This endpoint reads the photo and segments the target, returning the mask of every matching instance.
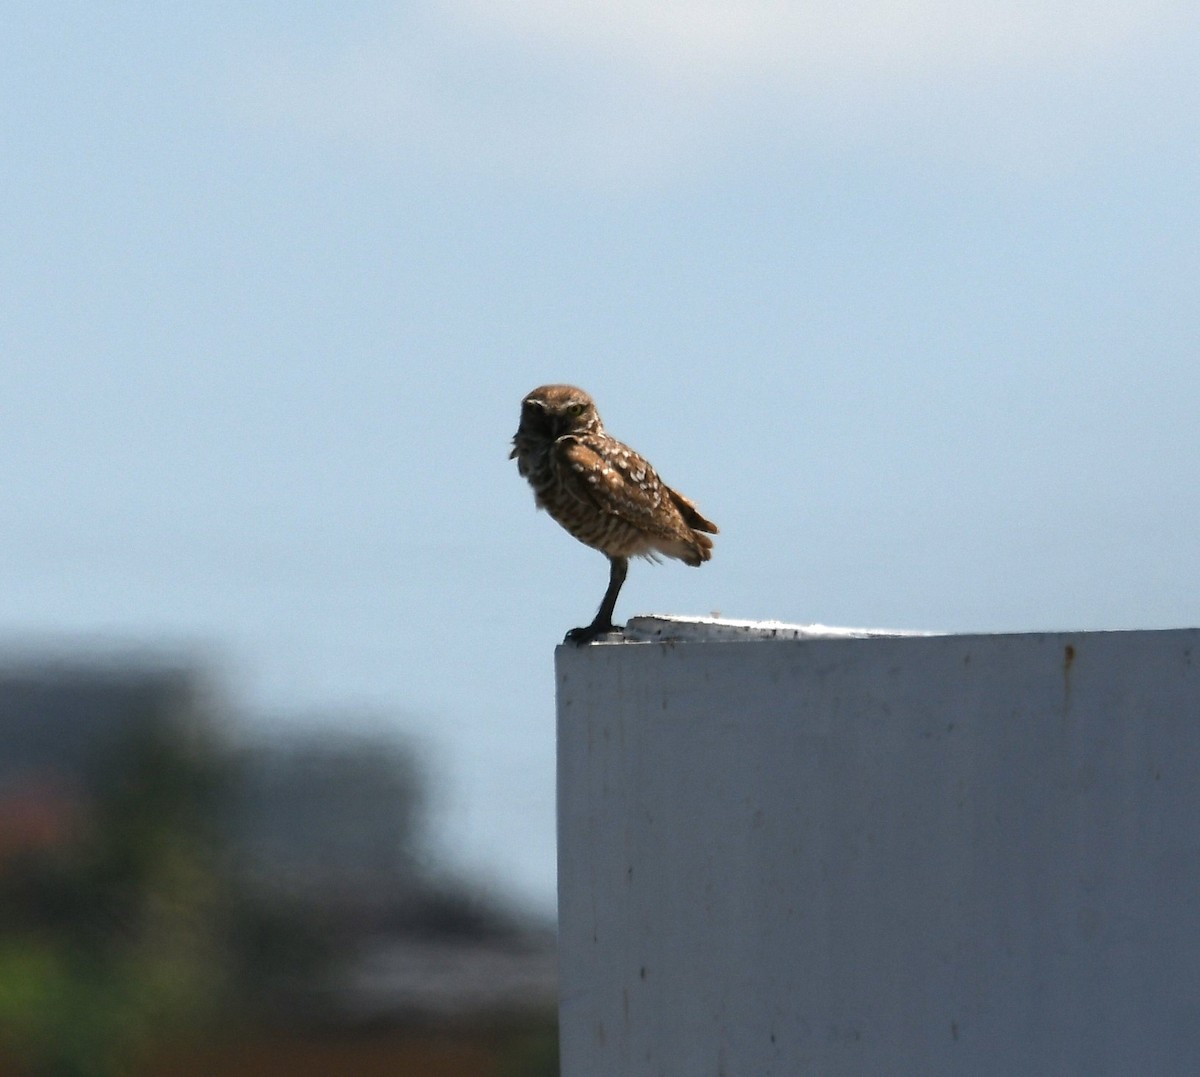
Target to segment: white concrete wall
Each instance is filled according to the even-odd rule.
[[[938,1075],[1164,1075],[1200,1073],[1200,630],[1153,632],[729,642],[630,643],[558,649],[561,1033],[564,1077],[635,1075],[757,1077]]]

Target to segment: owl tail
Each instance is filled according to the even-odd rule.
[[[685,523],[694,531],[715,534],[720,533],[717,525],[706,518],[701,514],[691,500],[670,488],[668,491],[672,500],[678,509]],[[707,548],[711,548],[712,544],[710,540],[705,539],[701,536],[696,536],[700,541],[707,544]]]

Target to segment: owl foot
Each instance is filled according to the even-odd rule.
[[[563,643],[570,643],[581,646],[609,633],[621,631],[624,626],[617,626],[606,620],[595,622],[587,626],[575,628],[567,632]]]

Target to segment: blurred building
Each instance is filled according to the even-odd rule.
[[[368,926],[394,909],[412,904],[423,887],[416,847],[422,799],[420,776],[409,752],[395,741],[327,732],[277,737],[238,752],[238,784],[230,809],[237,870],[256,890],[285,900],[315,905]]]
[[[127,777],[130,745],[148,732],[168,730],[185,740],[206,732],[200,680],[195,671],[182,665],[143,658],[135,662],[77,662],[21,660],[0,666],[0,863],[19,852],[63,845],[78,837],[81,828],[88,824],[97,799]]]

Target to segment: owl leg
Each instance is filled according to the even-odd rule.
[[[589,642],[598,636],[617,629],[612,622],[612,617],[619,592],[626,578],[628,567],[628,557],[609,557],[610,563],[610,578],[608,587],[593,622],[588,626],[573,629],[566,634],[566,641],[581,644]]]

